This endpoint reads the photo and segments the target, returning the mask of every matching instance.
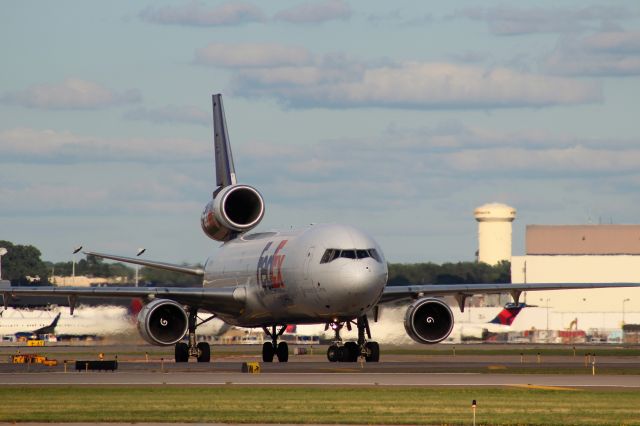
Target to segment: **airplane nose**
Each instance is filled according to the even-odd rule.
[[[364,261],[359,261],[347,266],[342,274],[343,278],[343,285],[342,287],[345,291],[345,297],[350,298],[352,302],[364,303],[368,305],[372,304],[374,300],[380,293],[381,288],[386,284],[386,273],[379,263],[374,262]]]

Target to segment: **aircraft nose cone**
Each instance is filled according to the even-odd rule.
[[[349,266],[346,271],[343,271],[343,288],[345,290],[345,297],[349,298],[353,302],[365,303],[365,305],[369,305],[373,303],[375,298],[380,294],[380,290],[386,283],[386,272],[376,263],[361,261]]]

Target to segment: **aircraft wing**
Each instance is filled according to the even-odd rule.
[[[5,309],[13,296],[67,296],[72,310],[77,302],[78,298],[89,297],[97,298],[112,297],[158,299],[169,299],[180,303],[218,313],[231,313],[236,314],[244,308],[246,294],[244,288],[233,287],[211,288],[151,287],[60,287],[46,286],[20,287],[9,287],[0,289],[3,296]]]
[[[466,298],[476,294],[489,294],[510,293],[517,305],[520,295],[524,291],[532,291],[578,289],[613,288],[628,287],[640,287],[640,283],[542,283],[508,284],[445,284],[441,285],[431,284],[423,285],[389,286],[385,287],[379,303],[385,303],[405,299],[414,299],[431,296],[441,296],[450,295],[455,296],[462,311],[464,308],[464,302]]]
[[[134,258],[102,253],[87,251],[83,251],[84,254],[118,261],[127,263],[131,263],[154,268],[168,270],[198,276],[204,276],[204,271],[200,268],[194,268],[182,265],[178,265],[161,262],[147,260],[139,258]]]

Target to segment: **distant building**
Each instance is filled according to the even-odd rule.
[[[579,225],[575,226],[559,225],[528,225],[526,229],[526,254],[522,256],[513,256],[511,260],[511,277],[513,283],[570,283],[627,282],[640,283],[640,225]],[[640,288],[605,289],[529,292],[527,303],[545,306],[550,305],[555,311],[574,312],[598,312],[607,313],[616,313],[618,327],[622,324],[623,316],[627,315],[626,322],[640,311]],[[603,327],[611,327],[611,321],[603,319]]]
[[[49,281],[53,284],[59,286],[81,286],[88,287],[94,285],[104,285],[110,283],[122,283],[127,282],[127,277],[117,277],[103,278],[99,277],[77,276],[50,276]]]

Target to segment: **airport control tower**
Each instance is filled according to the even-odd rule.
[[[499,203],[490,203],[481,206],[475,209],[474,214],[475,218],[478,222],[478,261],[493,265],[503,260],[511,261],[512,237],[512,223],[516,216],[516,209],[507,205]]]

